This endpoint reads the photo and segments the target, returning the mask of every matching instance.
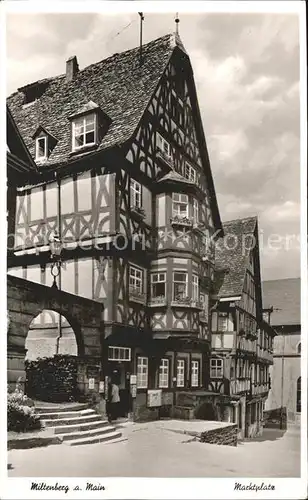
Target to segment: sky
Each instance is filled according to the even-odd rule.
[[[258,215],[262,280],[300,277],[300,255],[298,237],[300,230],[300,141],[299,106],[299,34],[298,17],[294,14],[180,13],[180,36],[192,63],[197,92],[221,217],[222,221]],[[139,17],[137,13],[97,14],[7,14],[7,94],[14,92],[17,88],[39,79],[65,73],[65,62],[72,54],[77,56],[80,69],[114,54],[137,46],[139,42]],[[175,31],[174,13],[156,14],[145,14],[143,43]]]

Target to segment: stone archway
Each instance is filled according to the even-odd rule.
[[[7,275],[7,307],[9,316],[7,338],[8,384],[12,389],[20,377],[25,381],[25,369],[26,341],[31,323],[43,310],[52,310],[64,316],[74,331],[76,339],[78,356],[83,359],[83,373],[79,381],[83,391],[87,393],[86,365],[94,365],[102,367],[104,330],[103,315],[104,305],[100,303],[48,287],[13,276]],[[98,389],[99,379],[96,384]]]
[[[78,354],[78,347],[74,330],[67,319],[63,315],[51,310],[44,310],[31,321],[27,337],[25,342],[26,354],[26,359],[32,361],[44,357],[50,357],[56,354],[63,354],[77,356]]]

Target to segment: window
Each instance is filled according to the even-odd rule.
[[[228,318],[227,314],[219,314],[218,319],[218,331],[227,331],[228,327]]]
[[[154,298],[161,297],[165,297],[166,295],[166,273],[155,273],[151,274],[151,297]]]
[[[296,398],[296,410],[297,412],[301,412],[301,378],[300,376],[297,380]]]
[[[199,301],[199,280],[198,275],[193,274],[192,277],[192,300],[195,301]]]
[[[140,293],[144,292],[143,291],[143,270],[140,269],[132,266],[130,266],[129,283],[129,288],[132,290],[138,291]]]
[[[199,204],[198,200],[194,199],[193,202],[193,222],[194,224],[198,224],[199,222]]]
[[[148,358],[146,357],[137,357],[137,388],[147,388],[148,386]]]
[[[184,174],[185,178],[195,183],[196,181],[196,171],[189,163],[185,162],[185,167]]]
[[[118,347],[114,346],[109,346],[108,349],[108,360],[113,361],[130,361],[131,359],[131,348]]]
[[[72,127],[73,151],[88,145],[92,145],[96,143],[96,114],[91,114],[74,120],[72,124],[73,129]]]
[[[47,143],[47,138],[45,135],[44,137],[40,137],[36,139],[36,159],[43,159],[47,158],[48,154]]]
[[[193,360],[191,366],[191,387],[198,387],[199,385],[199,361]]]
[[[162,360],[161,358],[161,363],[159,369],[159,388],[165,388],[169,387],[169,359],[163,358]]]
[[[189,217],[188,216],[188,196],[185,194],[173,193],[172,198],[172,210],[173,216]]]
[[[185,383],[185,360],[182,359],[178,359],[177,362],[177,387],[184,387]]]
[[[168,156],[170,156],[171,152],[170,149],[170,145],[158,132],[157,135],[157,147],[160,151]]]
[[[174,295],[173,293],[174,300],[179,300],[187,297],[187,280],[188,276],[186,272],[174,272],[173,275],[173,285]]]
[[[142,188],[141,184],[136,181],[132,179],[131,178],[130,185],[130,203],[131,207],[136,207],[141,208],[142,204]]]
[[[213,358],[210,361],[210,377],[213,378],[222,378],[223,376],[223,359]]]

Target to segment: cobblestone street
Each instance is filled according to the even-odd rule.
[[[290,426],[287,432],[273,429],[266,429],[262,438],[239,443],[237,447],[213,445],[196,442],[189,436],[168,430],[171,424],[166,421],[159,421],[151,423],[123,425],[123,438],[120,442],[107,444],[102,443],[72,447],[64,444],[26,450],[12,450],[8,452],[9,477],[83,477],[111,477],[115,476],[150,477],[300,477],[300,427]]]

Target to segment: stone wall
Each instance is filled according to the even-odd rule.
[[[237,436],[238,430],[236,424],[233,424],[219,428],[206,431],[201,433],[200,442],[212,444],[224,445],[233,446],[237,446]]]

